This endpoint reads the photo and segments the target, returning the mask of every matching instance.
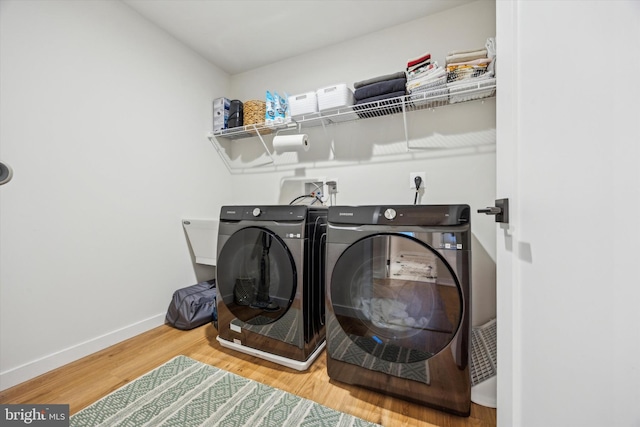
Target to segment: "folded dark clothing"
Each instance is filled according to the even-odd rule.
[[[371,97],[359,100],[356,100],[355,105],[367,103],[377,101],[400,97],[406,95],[406,90],[401,90],[403,91],[398,91]]]
[[[405,91],[399,91],[394,93],[377,96],[358,101],[355,104],[352,108],[357,113],[360,118],[364,118],[377,117],[397,113],[401,113],[402,111],[403,96],[405,95]],[[375,105],[363,105],[370,102],[374,102],[377,101]]]
[[[354,93],[354,98],[357,100],[395,92],[405,90],[407,81],[406,78],[401,78],[374,83],[357,88]]]
[[[380,76],[357,82],[354,83],[354,89],[358,89],[360,87],[379,82],[388,80],[392,80],[404,77],[406,79],[405,71],[400,71],[395,73]]]

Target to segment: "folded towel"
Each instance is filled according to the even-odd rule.
[[[407,67],[406,70],[407,72],[411,72],[428,65],[431,64],[431,60],[427,60],[423,62],[421,62],[411,67]]]
[[[487,49],[482,49],[478,50],[464,53],[454,54],[450,54],[446,56],[445,60],[446,64],[452,63],[456,63],[469,61],[481,58],[487,58],[487,53],[488,55]]]
[[[464,50],[457,50],[449,51],[447,54],[447,56],[462,54],[466,54],[480,51],[484,49],[484,47],[480,48],[479,48]]]
[[[494,58],[496,55],[496,43],[495,38],[489,37],[491,38],[488,38],[485,44],[485,47],[487,51],[487,56],[490,58]]]
[[[486,48],[488,53],[487,54],[488,58],[492,60],[490,64],[489,63],[488,71],[495,73],[496,51],[496,43],[495,38],[488,38],[485,45]]]
[[[430,53],[428,52],[418,57],[413,59],[409,59],[407,63],[407,68],[409,68],[426,61],[430,59],[431,57]]]
[[[399,79],[390,80],[374,83],[364,86],[357,88],[354,93],[354,96],[356,100],[368,98],[389,93],[400,91],[405,89],[406,85],[406,78],[397,78]]]
[[[409,90],[416,87],[442,78],[446,78],[447,72],[444,68],[440,68],[434,72],[424,76],[424,77],[407,82],[406,88]]]
[[[407,92],[412,93],[420,91],[428,90],[436,87],[445,85],[447,82],[447,75],[442,75],[442,76],[433,80],[428,81],[419,83],[420,84],[407,85]]]
[[[467,65],[451,66],[447,66],[447,82],[452,82],[460,80],[475,78],[481,76],[487,72],[487,64],[483,64],[481,65]]]
[[[357,82],[354,83],[354,89],[358,89],[360,87],[379,82],[388,80],[392,80],[400,78],[406,78],[406,75],[404,71],[394,73],[380,76]]]
[[[425,65],[417,69],[410,71],[406,71],[407,81],[418,78],[422,77],[425,74],[438,67],[438,64],[436,60],[435,62]]]
[[[375,96],[368,98],[363,99],[355,101],[355,105],[365,104],[366,103],[384,100],[388,99],[401,97],[405,95],[406,95],[406,90],[401,90],[403,91],[399,91],[391,93]],[[400,100],[397,101],[400,102]]]
[[[488,66],[489,62],[491,62],[490,58],[485,57],[473,60],[463,62],[449,63],[447,65],[447,69],[452,68],[454,68],[462,66],[470,66],[483,65]]]

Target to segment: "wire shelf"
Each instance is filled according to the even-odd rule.
[[[213,132],[213,137],[219,137],[233,140],[270,134],[282,129],[317,126],[340,123],[395,114],[404,114],[408,112],[425,109],[432,109],[452,104],[486,98],[494,97],[496,92],[496,78],[475,80],[469,78],[460,82],[447,84],[445,87],[435,90],[382,100],[303,115],[288,123],[281,123],[268,126],[264,123],[250,125]]]

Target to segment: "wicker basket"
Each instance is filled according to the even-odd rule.
[[[244,102],[244,116],[243,114],[244,125],[260,124],[265,122],[266,105],[265,101],[253,100],[248,101]]]

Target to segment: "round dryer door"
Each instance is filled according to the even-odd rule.
[[[454,337],[462,320],[462,295],[458,281],[449,264],[439,253],[421,241],[411,236],[402,234],[378,234],[363,239],[348,247],[337,260],[333,271],[330,285],[331,307],[341,328],[364,351],[389,362],[415,362],[428,359],[444,349]]]
[[[218,265],[225,265],[224,269],[218,269],[217,284],[219,295],[227,307],[238,319],[251,325],[266,325],[278,319],[287,311],[294,298],[297,277],[294,261],[284,242],[275,234],[266,229],[255,227],[247,227],[236,232],[227,241],[221,250],[217,261]]]

